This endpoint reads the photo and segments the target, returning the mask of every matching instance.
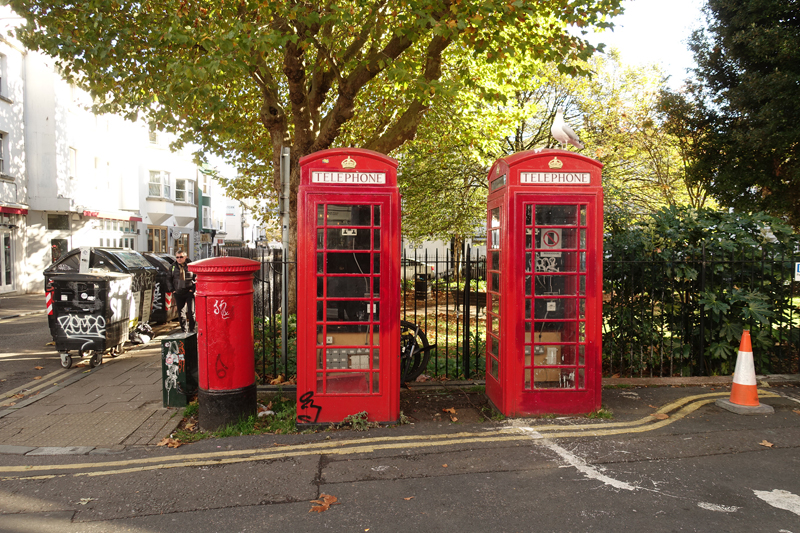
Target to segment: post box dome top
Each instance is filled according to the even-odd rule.
[[[396,160],[378,152],[359,148],[338,148],[315,152],[300,159],[299,163],[301,168],[301,185],[339,186],[344,185],[367,186],[396,186],[396,171],[398,164]]]
[[[506,185],[527,185],[566,186],[586,186],[597,187],[601,186],[601,177],[602,163],[580,154],[566,150],[556,149],[536,149],[516,153],[497,159],[489,172],[490,192],[499,190]]]
[[[215,258],[209,258],[190,263],[188,266],[189,271],[197,273],[213,273],[236,272],[252,272],[260,269],[261,263],[253,260],[236,257],[217,257]]]

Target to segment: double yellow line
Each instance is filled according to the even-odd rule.
[[[703,406],[729,394],[724,392],[688,396],[661,407],[654,414],[670,415],[664,419],[647,416],[631,422],[599,422],[566,426],[561,425],[507,426],[498,429],[492,428],[483,432],[465,432],[449,434],[380,437],[363,439],[356,441],[332,441],[256,449],[236,450],[96,463],[81,463],[54,465],[0,466],[0,474],[4,474],[2,480],[19,479],[39,480],[65,476],[101,476],[142,472],[161,469],[209,466],[272,460],[323,454],[330,455],[347,455],[371,453],[384,450],[429,448],[470,443],[498,443],[525,440],[538,437],[547,438],[594,437],[651,431],[668,425],[683,418]],[[775,397],[779,395],[759,390],[760,397]]]

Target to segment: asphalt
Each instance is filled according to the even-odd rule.
[[[147,344],[127,348],[125,353],[115,358],[106,358],[101,366],[92,369],[87,366],[54,372],[38,381],[0,395],[0,454],[31,455],[109,454],[120,453],[131,447],[154,446],[174,432],[182,418],[182,408],[165,408],[162,404],[161,363],[161,346],[158,335]],[[697,393],[696,387],[725,387],[731,384],[731,376],[677,378],[605,378],[603,382],[605,388],[650,387],[651,402],[665,404],[681,394],[676,388],[685,388],[685,397]],[[44,294],[0,296],[0,320],[33,314],[45,314]],[[760,387],[800,386],[800,375],[769,375],[756,377]],[[464,381],[432,384],[413,384],[412,389],[426,390],[435,387],[447,388],[463,386]],[[172,330],[168,327],[156,331],[163,336]],[[616,401],[626,401],[623,394]],[[469,387],[479,382],[469,381]],[[404,433],[415,430],[404,428]],[[624,404],[617,409],[624,410]]]

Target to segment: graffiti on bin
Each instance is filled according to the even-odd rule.
[[[161,300],[160,282],[156,282],[154,286],[153,293],[153,303],[152,307],[153,311],[159,311],[163,308]]]
[[[179,374],[185,371],[185,349],[183,343],[178,341],[172,341],[167,344],[167,352],[165,356],[166,374],[164,385],[167,392],[167,398],[169,398],[169,393],[173,388],[181,392],[179,385],[178,378]]]
[[[67,315],[61,316],[57,319],[61,328],[68,338],[101,338],[105,337],[106,323],[104,316],[89,316],[71,315]]]
[[[220,315],[222,319],[228,319],[230,315],[227,310],[227,303],[223,300],[215,300],[214,309],[214,314]]]
[[[226,364],[222,361],[221,354],[218,354],[215,364],[215,368],[216,374],[219,379],[224,379],[227,375],[227,370],[228,368]]]

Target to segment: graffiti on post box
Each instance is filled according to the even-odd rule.
[[[178,375],[185,371],[185,348],[182,342],[174,341],[167,344],[167,353],[165,357],[166,373],[167,373],[164,385],[167,392],[168,398],[170,390],[175,389],[181,392],[178,379]]]
[[[214,309],[214,313],[221,316],[222,319],[228,319],[230,315],[227,310],[227,303],[223,300],[215,300]]]
[[[224,363],[221,358],[221,354],[218,354],[215,364],[215,368],[216,374],[219,379],[224,379],[226,376],[228,367]]]
[[[156,282],[154,286],[153,293],[153,303],[152,307],[153,311],[158,311],[162,309],[162,306],[160,290],[160,282]]]
[[[303,415],[298,414],[297,419],[299,422],[310,423],[316,423],[318,420],[323,407],[315,405],[313,399],[314,395],[314,391],[308,391],[300,397],[300,410],[312,409],[316,411],[312,420],[311,416],[303,414]]]

